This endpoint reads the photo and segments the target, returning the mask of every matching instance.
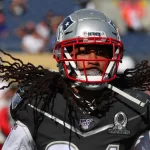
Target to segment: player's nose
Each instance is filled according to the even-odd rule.
[[[95,51],[90,51],[89,55],[88,59],[89,57],[89,63],[91,64],[95,64],[93,65],[98,64],[96,52],[95,54]]]

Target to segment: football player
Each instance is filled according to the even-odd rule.
[[[1,52],[15,60],[15,63],[10,63],[1,59],[0,71],[5,73],[0,76],[6,80],[11,79],[12,82],[18,82],[19,86],[19,90],[12,99],[12,103],[10,108],[12,116],[16,122],[4,144],[3,150],[54,150],[127,150],[137,148],[140,142],[140,136],[149,130],[150,126],[150,113],[149,96],[142,91],[148,90],[150,83],[150,68],[147,61],[143,61],[134,68],[126,69],[123,74],[117,75],[118,66],[122,60],[124,49],[118,30],[114,23],[106,16],[97,10],[81,9],[66,17],[58,27],[56,38],[56,43],[54,49],[54,57],[58,64],[59,72],[52,72],[40,66],[36,67],[30,63],[25,64],[21,61],[2,51]]]

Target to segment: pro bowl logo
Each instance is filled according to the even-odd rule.
[[[114,118],[114,124],[113,128],[108,129],[108,133],[115,134],[126,135],[130,135],[130,130],[129,130],[126,128],[127,124],[127,118],[126,114],[121,111],[117,113]]]

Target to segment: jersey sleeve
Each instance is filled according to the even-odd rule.
[[[17,121],[14,126],[13,126],[9,135],[5,141],[4,146],[3,144],[2,150],[36,150],[36,146],[33,139],[32,138],[32,137],[29,130],[24,124],[19,121]]]

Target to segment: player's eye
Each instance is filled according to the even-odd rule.
[[[100,50],[96,50],[95,52],[97,56],[101,56],[106,58],[110,58],[111,57],[109,53],[105,50],[98,49]]]

